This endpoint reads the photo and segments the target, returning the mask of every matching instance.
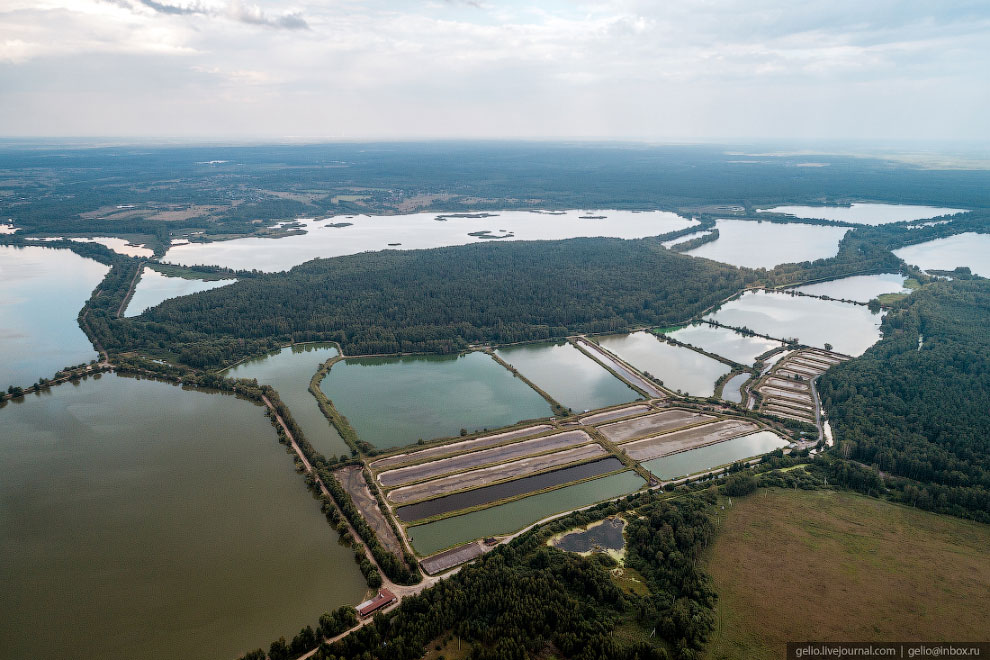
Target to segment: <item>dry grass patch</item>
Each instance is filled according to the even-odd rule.
[[[942,516],[853,494],[824,491],[807,492],[772,489],[734,500],[734,506],[720,513],[721,529],[706,558],[707,570],[713,575],[719,595],[717,627],[708,650],[709,659],[750,658],[783,658],[786,641],[974,641],[987,639],[987,613],[990,609],[990,526]]]

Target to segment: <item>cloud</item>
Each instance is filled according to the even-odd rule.
[[[156,13],[173,16],[196,16],[219,17],[250,25],[255,25],[286,30],[309,30],[310,26],[300,11],[289,12],[276,16],[270,16],[257,5],[248,5],[236,0],[231,0],[222,6],[211,6],[198,2],[183,5],[153,0],[134,0],[136,5],[127,0],[104,0],[106,3],[133,10],[137,4]]]

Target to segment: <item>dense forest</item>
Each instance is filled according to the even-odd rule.
[[[967,516],[990,522],[990,306],[990,280],[933,281],[896,305],[883,321],[884,338],[861,357],[827,371],[818,385],[838,441],[839,454],[895,477],[886,485],[895,489],[897,498],[923,508]],[[855,479],[859,488],[879,490],[881,479],[867,477],[855,468],[835,467],[836,474],[844,482]]]
[[[756,280],[755,272],[671,253],[652,240],[576,239],[551,242],[488,243],[408,252],[377,252],[309,262],[284,273],[264,275],[198,295],[172,300],[132,320],[116,319],[120,347],[175,350],[181,361],[194,366],[217,365],[274,338],[280,341],[331,340],[340,342],[346,353],[454,352],[476,342],[506,342],[552,338],[574,333],[622,330],[636,325],[669,324],[685,320]]]
[[[567,658],[594,660],[625,659],[651,660],[697,658],[714,625],[715,595],[708,577],[697,568],[699,555],[715,535],[710,511],[715,495],[709,491],[666,500],[655,492],[646,492],[580,512],[528,533],[506,546],[500,546],[473,564],[417,596],[405,598],[398,607],[332,645],[321,644],[317,660],[375,657],[384,660],[411,660],[422,656],[428,644],[441,644],[456,637],[476,660],[525,659],[557,654]],[[611,576],[617,562],[607,555],[578,556],[546,546],[550,535],[632,508],[639,514],[630,516],[626,565],[639,573],[649,588],[649,594],[625,589]],[[313,631],[304,629],[297,638],[296,649],[303,650]],[[286,646],[281,639],[272,645],[277,654]],[[263,657],[260,651],[244,657]]]

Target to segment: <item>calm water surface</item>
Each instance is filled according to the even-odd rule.
[[[778,223],[724,219],[718,219],[715,226],[719,231],[719,239],[684,253],[693,256],[706,258],[738,266],[754,268],[770,268],[783,263],[794,263],[832,257],[838,253],[839,242],[848,230],[844,227],[831,227],[792,223]]]
[[[57,370],[96,359],[98,355],[89,340],[79,327],[77,319],[78,313],[110,268],[99,263],[79,256],[68,250],[37,247],[0,246],[0,327],[0,388],[5,390],[9,385],[28,386],[42,377],[52,377]]]
[[[577,411],[591,410],[627,402],[640,398],[638,394],[593,360],[567,342],[554,344],[550,343],[521,345],[498,349],[495,353],[563,405]]]
[[[408,528],[407,533],[415,549],[423,555],[432,554],[448,547],[486,536],[511,533],[551,515],[634,492],[644,485],[645,481],[632,470],[518,500],[510,503],[423,525]]]
[[[722,399],[731,402],[738,403],[742,403],[742,395],[740,389],[747,379],[751,376],[745,372],[734,376],[723,386]]]
[[[968,232],[894,250],[894,254],[903,259],[909,264],[916,265],[923,269],[952,270],[960,266],[968,266],[974,274],[990,278],[990,234],[980,234]]]
[[[644,467],[663,481],[711,469],[740,460],[764,454],[779,448],[788,446],[789,442],[769,431],[760,431],[755,433],[723,442],[643,462]]]
[[[644,331],[627,334],[611,335],[596,337],[599,344],[640,370],[646,372],[663,382],[666,387],[696,396],[712,396],[717,379],[731,370],[729,366],[695,351],[663,342],[651,333]]]
[[[58,658],[62,660],[203,659],[232,658],[282,635],[289,637],[330,609],[360,601],[366,587],[349,550],[340,546],[259,406],[227,395],[187,391],[173,385],[106,375],[74,385],[62,385],[45,394],[0,409],[0,574],[0,655],[6,658]]]
[[[759,209],[758,212],[769,212],[785,214],[800,218],[832,220],[865,225],[877,225],[930,218],[966,212],[962,209],[943,208],[924,206],[866,203],[854,203],[849,206],[780,206],[768,209]]]
[[[459,218],[446,215],[447,220],[437,221],[438,214],[433,212],[386,216],[339,216],[329,219],[301,221],[307,233],[281,238],[249,238],[218,242],[175,245],[169,249],[163,260],[171,263],[221,265],[239,269],[284,270],[314,258],[340,256],[372,250],[429,248],[467,244],[491,239],[468,235],[480,231],[489,231],[491,236],[504,237],[496,240],[550,240],[580,237],[642,238],[685,228],[696,223],[673,213],[660,211],[640,212],[611,210],[599,211],[571,210],[558,214],[523,211],[494,211],[488,218]],[[353,223],[345,227],[329,227],[328,224]],[[606,216],[603,220],[580,216]]]
[[[697,323],[666,334],[673,339],[702,349],[745,365],[750,365],[754,363],[757,356],[773,348],[783,345],[779,342],[759,337],[749,336],[727,328],[716,327],[703,323]]]
[[[725,304],[716,312],[705,317],[733,327],[745,327],[757,332],[786,339],[797,338],[803,344],[824,348],[824,343],[830,343],[835,351],[854,356],[860,355],[880,338],[881,313],[873,313],[865,306],[773,292],[758,291],[744,293],[741,297]]]
[[[311,343],[287,347],[276,353],[243,362],[228,370],[225,375],[235,378],[253,378],[276,389],[281,399],[289,408],[293,417],[302,429],[305,436],[315,449],[327,457],[343,455],[350,455],[350,450],[339,434],[320,410],[316,399],[308,390],[310,380],[322,364],[339,353],[332,344]]]
[[[235,279],[215,280],[210,281],[167,276],[146,266],[125,311],[125,317],[136,316],[168,299],[221,287],[235,282]]]
[[[484,353],[475,352],[460,356],[412,356],[393,358],[371,358],[349,359],[335,364],[320,386],[340,413],[346,417],[361,439],[381,448],[390,448],[439,437],[456,436],[462,428],[471,431],[499,428],[523,420],[552,416],[552,411],[548,403],[531,388]]]
[[[881,294],[894,293],[906,293],[910,291],[903,286],[905,279],[903,275],[895,273],[855,276],[837,279],[819,283],[796,287],[792,290],[818,296],[827,296],[832,298],[862,302],[868,302]]]

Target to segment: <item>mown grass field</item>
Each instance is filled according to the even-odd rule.
[[[990,611],[990,526],[941,516],[849,493],[762,489],[719,512],[719,535],[706,556],[707,570],[713,575],[719,596],[717,627],[707,651],[708,660],[783,658],[786,641],[986,641]]]

